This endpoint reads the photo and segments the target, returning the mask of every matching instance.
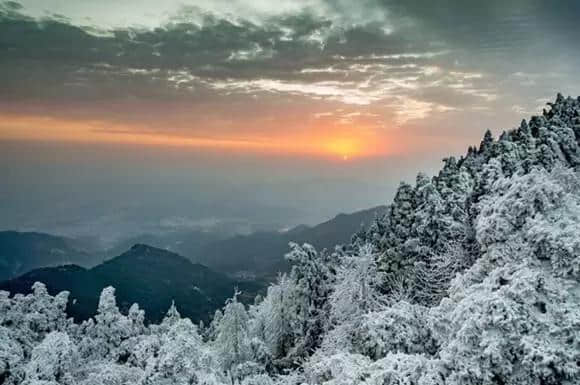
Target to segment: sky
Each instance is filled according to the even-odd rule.
[[[227,223],[243,231],[320,222],[336,214],[388,203],[401,179],[412,181],[417,171],[435,172],[446,155],[461,155],[469,145],[478,143],[486,128],[497,134],[539,111],[557,94],[580,96],[579,2],[574,0],[405,1],[385,0],[338,1],[322,0],[123,0],[24,0],[0,2],[0,208],[0,228],[31,229],[77,235],[104,234],[108,237],[161,229],[210,227]]]

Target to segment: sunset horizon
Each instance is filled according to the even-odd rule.
[[[517,121],[539,112],[556,93],[574,94],[578,87],[570,81],[578,57],[565,50],[566,44],[572,44],[575,28],[564,3],[547,8],[540,2],[512,2],[457,8],[464,15],[457,26],[448,25],[444,11],[428,13],[419,4],[371,1],[353,3],[316,0],[283,1],[276,6],[261,2],[246,5],[244,1],[187,3],[174,1],[134,8],[131,1],[106,3],[107,13],[88,3],[53,2],[47,3],[28,0],[19,2],[2,1],[3,88],[0,95],[0,140],[28,140],[126,143],[165,146],[352,158],[418,152],[436,152],[441,144],[433,139],[455,143],[455,149],[476,143],[486,128],[497,134]],[[545,57],[536,55],[546,49],[556,52]],[[480,15],[488,15],[489,26],[480,22]],[[548,65],[559,54],[563,60]],[[542,21],[531,28],[531,20]]]

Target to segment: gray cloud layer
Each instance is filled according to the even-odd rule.
[[[579,92],[577,70],[580,60],[575,44],[580,32],[580,3],[574,0],[552,1],[529,0],[470,2],[451,0],[434,2],[389,0],[352,2],[301,1],[297,7],[283,1],[280,12],[267,5],[252,13],[252,2],[218,2],[211,7],[203,2],[181,7],[156,27],[119,26],[107,29],[94,19],[91,26],[60,15],[31,16],[26,8],[15,2],[2,2],[0,10],[0,103],[33,102],[39,105],[84,101],[95,103],[116,100],[134,100],[190,103],[194,111],[197,104],[212,104],[219,116],[225,104],[245,103],[249,96],[290,104],[301,104],[303,100],[313,100],[318,108],[310,113],[336,113],[336,109],[346,108],[348,113],[359,111],[401,124],[445,113],[466,111],[481,113],[503,106],[507,113],[533,110],[556,91]],[[254,105],[252,115],[261,109]]]

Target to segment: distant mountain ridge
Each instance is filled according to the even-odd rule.
[[[352,235],[374,222],[376,218],[382,216],[387,211],[387,206],[378,206],[365,210],[359,211],[349,214],[340,214],[329,220],[313,227],[302,225],[296,227],[285,232],[259,232],[248,235],[242,235],[227,239],[209,243],[199,251],[199,256],[196,260],[214,269],[234,276],[253,273],[262,277],[273,277],[280,271],[288,271],[290,264],[284,257],[288,250],[288,242],[309,243],[319,249],[331,249],[340,244],[348,244]]]
[[[94,244],[88,245],[73,238],[36,232],[0,231],[0,281],[12,279],[32,270],[51,266],[76,265],[87,268],[120,254],[135,244],[145,244],[185,256],[192,261],[201,263],[215,270],[232,275],[243,275],[273,277],[280,271],[288,270],[289,265],[284,258],[290,241],[308,242],[319,248],[331,248],[335,245],[348,243],[352,234],[360,230],[362,224],[368,225],[373,222],[377,215],[381,215],[387,210],[386,205],[347,214],[340,214],[332,219],[315,226],[300,225],[283,232],[271,231],[262,231],[247,235],[229,236],[207,232],[174,232],[166,234],[144,234],[121,241],[110,250],[98,250]]]
[[[75,264],[87,267],[98,263],[100,259],[91,253],[81,248],[74,239],[65,237],[33,232],[0,231],[0,281],[15,277],[35,268],[68,264]]]
[[[52,295],[64,290],[71,292],[71,300],[68,306],[68,313],[78,321],[86,319],[94,315],[101,290],[108,286],[115,286],[120,308],[126,310],[134,303],[138,303],[146,312],[148,321],[159,322],[173,301],[183,314],[197,321],[208,320],[215,310],[223,306],[225,300],[233,294],[236,287],[242,292],[242,298],[250,302],[264,285],[254,282],[236,282],[225,275],[214,271],[205,266],[193,263],[183,256],[161,249],[141,244],[137,244],[124,253],[90,269],[72,265],[44,268],[33,270],[15,279],[0,283],[0,289],[15,293],[29,293],[35,281],[43,282]]]

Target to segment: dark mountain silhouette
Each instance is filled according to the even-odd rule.
[[[88,267],[101,261],[99,257],[83,249],[76,240],[69,238],[41,233],[33,232],[1,231],[0,234],[0,281],[15,277],[35,268],[68,264],[75,264]]]
[[[335,245],[348,243],[352,235],[360,230],[363,226],[372,223],[377,216],[382,216],[387,209],[385,205],[349,214],[340,214],[328,221],[312,227],[302,225],[285,232],[260,232],[209,243],[199,251],[199,256],[196,260],[218,271],[223,272],[236,276],[249,275],[253,274],[264,277],[273,277],[280,271],[288,271],[290,264],[283,258],[289,250],[288,245],[290,241],[301,243],[307,242],[319,249],[332,249]]]
[[[0,289],[15,293],[29,293],[34,282],[39,281],[45,283],[51,295],[67,289],[71,294],[68,312],[77,321],[87,319],[95,314],[100,293],[104,287],[112,286],[116,288],[117,301],[121,309],[126,310],[134,303],[138,303],[146,312],[146,320],[157,322],[162,319],[173,300],[182,314],[196,321],[201,320],[207,321],[216,309],[222,307],[226,299],[232,296],[236,287],[242,292],[241,300],[251,301],[264,285],[257,282],[237,282],[223,274],[216,272],[205,266],[193,263],[183,256],[164,250],[141,244],[137,244],[126,252],[91,269],[73,265],[36,269],[15,279],[0,284]]]
[[[155,233],[146,233],[119,240],[114,246],[106,250],[105,254],[110,258],[120,254],[131,247],[136,244],[145,244],[173,252],[194,260],[192,257],[198,255],[200,250],[206,245],[210,243],[226,239],[232,236],[232,234],[225,234],[219,231],[204,231],[195,230],[191,231],[174,231]]]

